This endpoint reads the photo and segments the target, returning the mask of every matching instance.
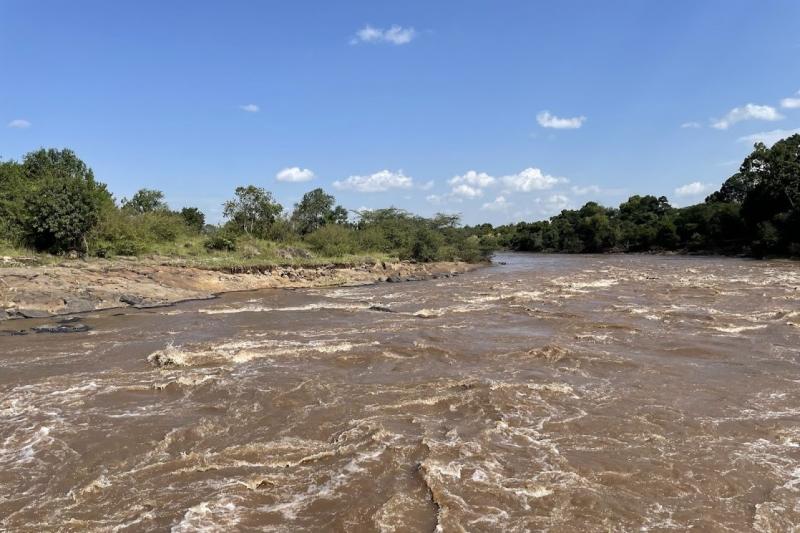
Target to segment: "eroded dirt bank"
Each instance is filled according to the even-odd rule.
[[[74,261],[55,266],[0,268],[0,319],[45,317],[129,306],[142,307],[159,306],[192,299],[207,299],[224,292],[269,288],[306,288],[368,284],[385,281],[404,281],[449,276],[468,271],[481,266],[458,262],[445,262],[426,264],[406,262],[382,262],[345,265],[244,267],[222,271],[180,266],[162,265],[136,261]]]

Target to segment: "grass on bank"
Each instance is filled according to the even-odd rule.
[[[236,239],[235,250],[211,250],[207,248],[208,237],[200,235],[189,235],[170,242],[155,242],[142,246],[136,255],[112,254],[104,258],[88,257],[82,258],[88,261],[134,261],[143,263],[182,266],[214,270],[242,269],[278,266],[312,267],[332,264],[339,265],[373,264],[377,262],[393,262],[401,260],[398,255],[378,251],[334,254],[325,254],[314,250],[304,241],[284,243],[248,237]],[[0,268],[27,266],[51,266],[73,262],[75,258],[68,255],[55,255],[13,245],[0,239]]]

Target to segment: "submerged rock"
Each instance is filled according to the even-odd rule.
[[[54,324],[38,326],[31,328],[31,331],[38,333],[76,333],[89,331],[91,328],[87,325],[80,323],[60,323],[58,324]]]
[[[27,335],[28,333],[27,331],[23,330],[3,330],[5,331],[0,331],[0,336],[18,336]]]

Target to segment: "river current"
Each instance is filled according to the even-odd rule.
[[[217,299],[156,309],[102,311],[79,318],[92,329],[83,333],[11,335],[7,333],[51,321],[12,321],[0,327],[0,410],[0,530],[15,531],[577,531],[797,531],[800,520],[800,264],[791,262],[695,257],[500,254],[492,266],[452,278],[407,283],[308,290],[271,290],[226,294]]]

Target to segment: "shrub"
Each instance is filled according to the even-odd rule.
[[[89,235],[99,224],[102,210],[113,202],[104,184],[95,181],[92,171],[70,150],[41,149],[26,155],[22,167],[29,184],[23,194],[24,214],[20,214],[23,237],[26,241],[37,249],[58,252],[76,249],[84,250],[88,248]]]
[[[353,230],[337,224],[328,224],[316,230],[305,237],[305,242],[316,252],[324,256],[331,257],[335,257],[347,255],[355,253],[358,249],[358,247]]]
[[[236,243],[234,238],[225,232],[217,232],[206,239],[203,244],[205,249],[211,251],[236,251]]]
[[[440,249],[444,243],[441,235],[427,228],[419,228],[415,233],[410,245],[401,255],[404,259],[412,259],[419,262],[431,262],[436,260]]]

